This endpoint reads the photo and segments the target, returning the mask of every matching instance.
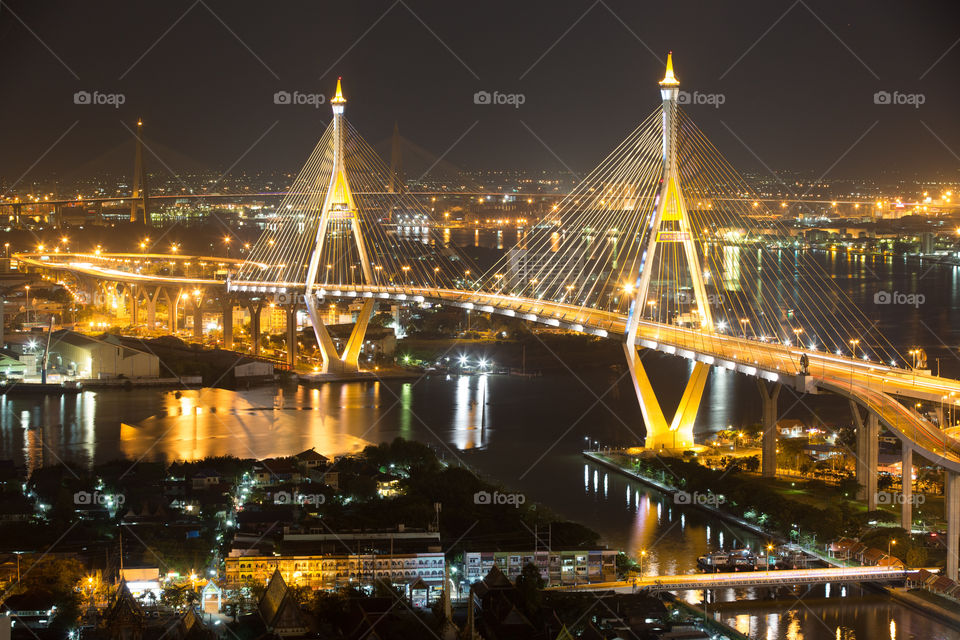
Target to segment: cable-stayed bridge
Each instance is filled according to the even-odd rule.
[[[399,217],[429,220],[429,214],[416,196],[395,187],[391,172],[345,117],[346,102],[338,82],[332,120],[247,259],[225,280],[153,275],[112,256],[22,256],[29,264],[52,271],[68,271],[83,278],[153,287],[217,287],[244,301],[274,299],[293,312],[306,307],[327,372],[357,371],[360,348],[376,299],[438,303],[505,315],[623,341],[625,354],[646,426],[646,448],[657,450],[684,450],[693,446],[693,428],[710,368],[722,367],[755,377],[763,400],[763,475],[775,476],[777,400],[783,384],[804,392],[830,392],[848,398],[858,427],[857,475],[863,499],[876,508],[878,443],[880,423],[902,440],[904,477],[910,478],[913,451],[947,470],[948,576],[956,579],[960,520],[960,442],[915,410],[914,401],[960,401],[960,382],[915,369],[842,292],[809,253],[771,249],[761,231],[781,226],[779,214],[769,209],[678,106],[679,85],[669,56],[665,77],[659,82],[661,104],[541,222],[527,231],[493,268],[482,272],[431,226],[413,233],[394,223]],[[689,359],[690,375],[678,407],[669,415],[660,404],[640,356],[646,348]],[[362,303],[352,335],[339,352],[330,337],[318,306],[328,298],[356,299]],[[910,482],[904,484],[902,520],[907,528],[912,522]],[[296,343],[288,324],[288,346]]]

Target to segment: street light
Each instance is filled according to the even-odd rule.
[[[644,559],[647,553],[646,549],[641,549],[640,554],[640,578],[642,581],[644,573],[643,565]]]
[[[852,353],[854,360],[856,357],[856,350],[860,343],[860,339],[852,339],[848,341],[852,348]]]

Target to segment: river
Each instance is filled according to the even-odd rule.
[[[644,573],[678,573],[693,570],[697,556],[710,549],[760,545],[766,542],[709,517],[695,509],[678,506],[640,484],[585,462],[580,453],[588,439],[611,445],[636,443],[642,434],[640,413],[624,367],[567,368],[558,363],[558,372],[533,379],[505,376],[428,376],[412,381],[328,384],[320,388],[270,387],[239,392],[217,389],[174,391],[147,390],[84,392],[75,397],[38,399],[0,396],[0,456],[31,468],[62,462],[80,468],[120,457],[136,460],[170,460],[222,455],[257,458],[293,454],[312,446],[324,454],[352,451],[400,436],[429,443],[449,462],[464,464],[564,516],[595,528],[609,545],[635,554],[645,549]],[[902,259],[866,259],[824,254],[827,270],[896,345],[927,348],[934,368],[938,357],[944,375],[960,376],[960,361],[956,356],[960,328],[960,282],[957,269]],[[754,638],[766,640],[891,640],[960,638],[959,633],[882,596],[833,586],[813,590],[804,598],[765,600],[749,590],[720,592],[712,605],[728,623]],[[696,429],[700,434],[759,418],[758,397],[752,380],[725,370],[712,371]],[[667,405],[678,400],[688,362],[656,354],[651,376]],[[845,403],[826,397],[797,399],[791,395],[785,415],[804,415],[812,409],[825,421],[850,422]],[[877,289],[924,293],[924,306],[870,306]]]

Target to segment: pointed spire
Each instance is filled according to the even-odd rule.
[[[331,101],[331,103],[336,104],[344,104],[346,101],[342,94],[341,81],[341,77],[338,77],[335,96]]]
[[[667,59],[665,77],[658,83],[661,85],[668,85],[673,86],[680,85],[674,74],[672,58],[672,51],[669,51]]]

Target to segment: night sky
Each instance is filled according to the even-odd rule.
[[[31,168],[25,181],[56,173],[74,176],[132,164],[131,124],[142,115],[148,141],[172,170],[297,170],[329,120],[329,106],[274,104],[275,91],[331,94],[338,75],[343,75],[348,117],[373,145],[388,139],[396,120],[405,138],[456,165],[468,169],[590,169],[656,106],[666,52],[673,49],[681,90],[723,95],[723,105],[690,105],[686,109],[736,167],[746,171],[797,170],[830,177],[869,177],[893,174],[911,177],[957,177],[960,164],[960,9],[956,2],[862,0],[840,1],[566,2],[276,1],[1,0],[0,5],[0,53],[3,89],[0,104],[0,176],[8,186]],[[73,104],[76,91],[124,94],[122,106]],[[524,94],[522,106],[474,104],[476,91]],[[873,103],[877,91],[923,94],[920,107]]]

